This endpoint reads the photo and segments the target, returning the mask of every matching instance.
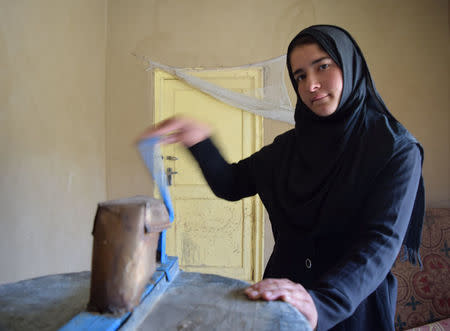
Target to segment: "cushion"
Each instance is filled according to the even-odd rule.
[[[409,331],[446,331],[450,330],[450,318],[448,319],[432,323],[422,326],[415,328],[407,330]]]
[[[422,240],[420,251],[423,267],[415,266],[401,260],[403,253],[401,251],[392,270],[398,281],[398,292],[395,324],[396,330],[405,330],[450,318],[450,208],[434,208],[427,210],[422,235]]]

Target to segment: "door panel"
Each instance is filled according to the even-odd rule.
[[[229,202],[216,198],[205,181],[196,163],[188,151],[182,145],[172,145],[161,148],[163,155],[177,156],[177,161],[164,159],[165,167],[170,167],[178,173],[173,176],[170,190],[175,210],[175,221],[167,235],[167,254],[178,256],[182,270],[218,274],[250,281],[257,281],[262,277],[263,239],[263,220],[262,205],[258,197],[251,197],[235,202]],[[162,71],[155,71],[155,123],[175,115],[184,115],[195,118],[212,126],[214,134],[213,138],[224,156],[230,162],[235,162],[251,154],[262,146],[262,118],[225,104],[209,96]],[[209,72],[196,72],[197,75],[217,84],[239,91],[261,85],[261,72],[256,69]]]

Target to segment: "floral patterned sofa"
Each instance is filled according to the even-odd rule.
[[[396,330],[402,331],[407,330],[450,330],[450,208],[433,208],[427,210],[422,235],[422,242],[420,250],[423,265],[422,269],[418,266],[413,266],[409,263],[400,261],[400,254],[392,270],[398,280],[398,292],[396,318]]]

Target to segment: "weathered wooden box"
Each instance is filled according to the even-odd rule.
[[[103,313],[119,314],[130,311],[139,304],[142,293],[150,278],[156,269],[157,252],[158,242],[160,232],[169,227],[170,222],[166,207],[160,200],[144,196],[138,196],[129,198],[108,201],[99,203],[94,222],[93,234],[94,238],[93,243],[90,295],[88,310]]]

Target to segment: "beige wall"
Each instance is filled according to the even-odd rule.
[[[143,67],[130,53],[146,55],[156,61],[171,65],[194,67],[200,66],[245,64],[274,57],[284,53],[289,42],[296,33],[309,25],[325,23],[340,25],[351,32],[362,48],[380,93],[393,114],[423,143],[426,153],[424,170],[428,206],[450,206],[449,111],[448,95],[449,87],[449,51],[448,0],[425,1],[421,0],[382,1],[360,0],[281,0],[251,0],[131,1],[109,0],[108,16],[107,112],[108,116],[107,152],[108,196],[116,197],[137,193],[151,193],[151,183],[134,149],[129,142],[152,121],[151,96],[149,92],[151,85],[143,71]],[[270,142],[276,133],[286,130],[289,126],[271,121],[265,121],[265,142]],[[266,248],[269,253],[273,242],[267,225]]]
[[[48,274],[90,269],[91,238],[92,222],[97,202],[105,199],[105,94],[106,0],[78,0],[38,1],[0,0],[0,283]]]
[[[282,54],[293,36],[301,29],[312,24],[327,23],[340,25],[350,30],[363,49],[380,93],[392,111],[424,145],[426,153],[425,172],[428,206],[449,206],[450,173],[448,81],[449,33],[447,0],[379,0],[243,0],[58,0],[0,0],[0,181],[0,283],[45,274],[89,269],[91,242],[90,232],[96,203],[102,199],[152,193],[151,181],[131,141],[152,121],[151,85],[142,65],[131,53],[146,55],[162,63],[188,67],[219,65],[227,66],[255,62]],[[266,143],[289,126],[272,121],[265,121]],[[268,252],[273,242],[268,234],[266,244]]]

